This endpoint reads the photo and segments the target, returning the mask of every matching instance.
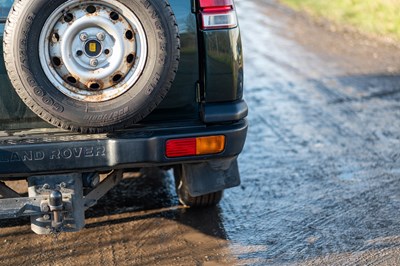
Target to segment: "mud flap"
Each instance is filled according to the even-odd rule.
[[[183,183],[187,185],[187,190],[192,197],[196,197],[215,192],[240,185],[240,177],[238,168],[237,157],[234,158],[217,160],[201,163],[193,164],[182,164],[182,179],[185,179]]]

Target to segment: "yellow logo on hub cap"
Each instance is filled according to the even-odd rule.
[[[97,49],[97,44],[95,42],[91,42],[89,45],[89,51],[93,53],[95,53]]]
[[[87,41],[85,45],[85,50],[86,54],[90,57],[96,57],[100,55],[102,51],[102,46],[100,42],[96,40],[92,39],[92,40]]]

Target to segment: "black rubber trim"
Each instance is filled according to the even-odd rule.
[[[201,118],[204,123],[218,123],[223,122],[238,121],[244,118],[248,115],[248,106],[244,100],[234,102],[214,103],[206,103],[202,104],[201,109]]]
[[[153,166],[173,165],[185,162],[196,162],[219,158],[225,158],[238,155],[243,148],[247,132],[247,120],[242,120],[234,124],[207,126],[203,125],[164,127],[160,129],[156,127],[145,127],[109,134],[83,135],[64,131],[53,133],[40,134],[27,136],[8,136],[0,137],[0,179],[25,177],[35,174],[50,174],[68,172],[78,172],[105,171],[113,169]],[[165,144],[168,139],[187,138],[212,135],[226,135],[226,148],[221,154],[180,158],[166,158],[165,153]]]

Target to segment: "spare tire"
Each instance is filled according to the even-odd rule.
[[[4,39],[4,56],[8,75],[18,94],[28,107],[44,120],[56,126],[73,131],[94,133],[112,131],[116,129],[129,126],[141,120],[155,109],[166,95],[174,79],[178,67],[180,44],[176,20],[167,0],[147,0],[143,1],[121,0],[52,0],[20,0],[15,2],[6,24]]]

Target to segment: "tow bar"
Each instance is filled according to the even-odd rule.
[[[101,182],[99,182],[99,175],[95,174],[85,175],[80,173],[76,173],[60,175],[34,176],[28,178],[28,197],[23,197],[0,181],[0,189],[0,219],[6,219],[27,216],[31,216],[31,227],[34,232],[38,234],[46,234],[62,232],[75,232],[81,230],[85,225],[85,220],[84,213],[86,209],[95,205],[99,199],[122,180],[123,172],[118,170],[112,172]],[[84,189],[89,191],[84,196]]]

